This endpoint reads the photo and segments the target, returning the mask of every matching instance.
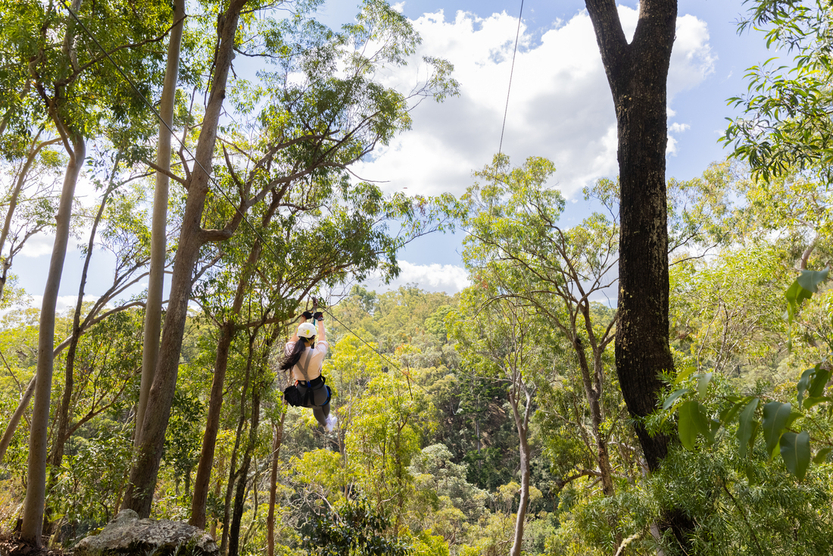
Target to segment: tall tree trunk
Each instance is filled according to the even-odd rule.
[[[531,398],[527,392],[526,397],[526,403],[522,416],[519,410],[518,392],[525,390],[521,384],[520,388],[518,384],[521,379],[519,375],[514,381],[509,398],[519,438],[519,446],[521,483],[519,505],[517,510],[513,544],[509,556],[521,556],[525,521],[529,503],[530,469],[530,449],[528,441],[528,425],[531,408]]]
[[[228,319],[221,327],[216,357],[206,425],[197,472],[195,479],[192,501],[190,524],[204,529],[206,521],[206,505],[217,436],[219,429],[225,377],[228,365],[229,349],[234,337],[236,329],[234,324],[242,308],[246,292],[249,288],[251,276],[262,253],[262,242],[258,239],[250,253],[237,287]],[[277,196],[262,220],[264,227],[269,224],[279,205]]]
[[[151,229],[151,256],[149,282],[144,327],[143,358],[140,394],[136,415],[136,431],[134,435],[134,445],[138,447],[149,393],[158,359],[161,322],[161,310],[164,282],[164,272],[166,253],[166,232],[169,179],[165,172],[170,170],[172,125],[179,64],[181,39],[184,25],[185,9],[185,0],[174,0],[173,25],[169,39],[166,70],[159,110],[162,121],[159,127],[156,165],[159,169],[156,174],[154,201]]]
[[[58,424],[50,460],[52,471],[50,482],[54,481],[57,470],[61,465],[64,452],[64,448],[68,435],[70,408],[74,386],[74,366],[78,343],[81,335],[80,320],[87,277],[92,256],[97,229],[99,225],[109,197],[113,190],[113,182],[115,178],[120,158],[117,156],[108,188],[102,199],[91,229],[84,263],[82,271],[71,331],[71,338],[66,358],[64,390],[58,416]]]
[[[639,18],[632,42],[627,43],[614,0],[585,0],[593,24],[614,102],[617,120],[620,191],[620,227],[618,317],[615,346],[615,357],[620,386],[649,469],[655,472],[667,454],[669,438],[663,434],[649,435],[642,420],[656,409],[662,385],[660,375],[674,370],[669,343],[669,293],[666,183],[665,179],[667,135],[667,79],[676,26],[677,0],[642,0],[639,5]],[[694,527],[692,521],[677,508],[665,508],[661,526],[670,528],[684,550],[689,545],[685,535]]]
[[[240,11],[247,0],[233,0],[228,9],[218,20],[219,45],[216,56],[215,74],[195,155],[196,165],[190,178],[178,249],[173,272],[169,302],[159,354],[159,358],[142,426],[141,439],[130,475],[129,485],[122,508],[133,509],[142,517],[149,516],[177,379],[179,360],[187,315],[188,301],[190,297],[192,272],[201,247],[206,241],[201,226],[201,220],[210,177],[206,172],[211,169],[219,117],[225,95],[226,81],[234,54],[233,49]]]
[[[40,546],[45,498],[48,427],[52,381],[55,319],[55,312],[60,283],[69,237],[69,229],[75,186],[83,166],[86,146],[82,135],[74,133],[68,138],[72,143],[69,163],[66,170],[58,212],[56,216],[56,235],[44,292],[39,324],[39,335],[34,408],[30,431],[26,499],[24,504],[21,531],[21,539],[34,546]]]
[[[228,551],[230,532],[230,513],[232,497],[234,493],[235,481],[239,472],[237,465],[237,460],[243,432],[245,428],[247,415],[247,396],[250,388],[253,357],[253,343],[254,339],[251,335],[250,337],[244,382],[241,388],[240,405],[240,409],[235,439],[235,444],[232,453],[231,461],[224,503],[223,530],[220,548],[220,553],[226,555]]]
[[[615,347],[616,364],[624,399],[636,423],[637,434],[650,469],[655,471],[667,452],[667,437],[662,435],[649,436],[641,420],[656,409],[658,394],[662,386],[660,374],[674,369],[669,344],[669,302],[665,162],[667,141],[666,84],[675,31],[677,8],[677,0],[643,0],[640,4],[639,22],[632,42],[627,44],[614,0],[587,0],[586,4],[593,23],[614,101],[618,127],[618,155],[621,193],[620,208],[620,226],[618,320]]]
[[[237,483],[230,530],[230,536],[228,548],[228,556],[237,556],[239,551],[239,543],[240,529],[244,507],[246,487],[248,480],[248,473],[252,458],[252,453],[256,444],[259,421],[261,391],[262,383],[262,369],[252,388],[252,409],[248,440],[237,476]]]
[[[222,406],[224,382],[228,364],[229,350],[234,337],[235,327],[234,322],[226,322],[221,326],[216,356],[206,426],[203,438],[200,458],[194,484],[194,491],[192,499],[190,525],[204,529],[206,521],[206,506],[211,475]]]
[[[286,414],[285,406],[281,412],[280,421],[275,428],[270,474],[269,507],[267,518],[267,556],[274,556],[275,540],[275,511],[277,487],[279,453],[282,443],[284,422]]]

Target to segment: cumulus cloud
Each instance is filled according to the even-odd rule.
[[[419,61],[423,55],[443,56],[455,66],[454,76],[460,83],[460,96],[438,104],[425,101],[414,110],[414,127],[378,151],[374,158],[355,167],[359,176],[384,182],[382,187],[390,192],[407,188],[408,192],[435,195],[444,191],[460,195],[472,182],[471,171],[484,167],[498,150],[518,18],[504,13],[485,18],[459,11],[452,19],[441,11],[420,16],[413,24],[424,40],[411,65],[385,77],[386,84],[404,86],[417,80]],[[589,15],[581,11],[570,20],[558,23],[542,34],[535,35],[522,26],[520,44],[516,58],[502,150],[518,165],[528,156],[544,156],[556,162],[558,185],[569,197],[601,177],[616,175],[617,131],[612,101]],[[716,58],[711,53],[706,23],[686,14],[677,20],[677,35],[668,82],[669,98],[699,83],[712,72]],[[632,36],[639,16],[635,9],[620,5],[620,15],[626,35]],[[669,151],[673,153],[677,145],[671,138]]]
[[[372,278],[363,285],[369,289],[381,292],[397,289],[402,286],[413,284],[423,290],[433,292],[444,292],[451,295],[460,291],[469,285],[468,274],[462,266],[433,264],[425,265],[417,265],[403,260],[399,262],[401,269],[399,277],[386,286],[379,278]]]

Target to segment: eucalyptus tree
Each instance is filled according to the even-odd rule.
[[[528,308],[516,298],[500,296],[500,286],[482,288],[482,284],[490,282],[487,271],[479,277],[483,282],[467,289],[464,293],[460,308],[461,314],[468,316],[455,325],[454,334],[459,341],[458,346],[468,367],[484,380],[495,380],[506,384],[509,402],[518,437],[520,477],[520,498],[515,523],[513,541],[509,556],[520,556],[523,546],[524,530],[530,498],[531,453],[529,438],[530,432],[530,418],[535,410],[536,386],[532,376],[546,366],[542,358],[543,350],[540,328],[530,316]]]
[[[677,0],[645,0],[639,4],[639,17],[632,41],[627,41],[614,0],[585,0],[596,35],[612,95],[617,117],[620,200],[619,279],[618,312],[615,347],[617,372],[624,399],[635,422],[636,431],[650,470],[656,470],[667,452],[668,437],[663,434],[649,434],[641,420],[655,410],[662,387],[661,374],[673,371],[674,365],[669,346],[668,295],[669,288],[666,189],[665,177],[667,134],[667,78],[676,25]],[[680,540],[687,524],[675,518],[670,522]]]
[[[14,151],[3,151],[13,158],[3,167],[9,169],[9,174],[3,176],[3,196],[0,205],[6,209],[0,234],[0,292],[0,304],[4,299],[5,289],[15,257],[21,252],[29,238],[38,233],[47,230],[52,224],[50,218],[55,209],[55,175],[61,163],[61,157],[52,146],[61,141],[59,137],[52,137],[42,128],[37,130],[34,137],[25,141],[26,146],[19,159]],[[8,189],[4,186],[8,178]]]
[[[111,174],[105,182],[96,182],[97,186],[104,191],[92,220],[88,241],[84,250],[85,256],[71,326],[64,373],[65,384],[60,408],[57,413],[57,430],[54,435],[50,464],[55,473],[60,466],[65,443],[77,425],[70,429],[71,405],[75,396],[74,387],[74,372],[79,341],[94,325],[121,312],[145,305],[142,301],[133,299],[119,300],[129,289],[147,277],[146,267],[149,259],[148,232],[143,220],[144,212],[141,208],[144,198],[143,185],[136,186],[134,180],[145,176],[123,175],[119,152],[113,157]],[[84,304],[91,258],[96,250],[96,240],[99,240],[101,249],[110,252],[115,259],[112,283],[93,303]]]
[[[402,93],[382,86],[375,79],[374,71],[387,64],[402,64],[419,39],[406,19],[383,1],[367,1],[355,24],[336,34],[307,17],[272,18],[273,12],[259,12],[261,3],[235,0],[219,15],[213,76],[192,169],[186,169],[185,185],[187,193],[160,353],[144,421],[136,459],[123,505],[146,517],[150,510],[176,378],[194,264],[202,248],[210,243],[226,241],[236,233],[250,209],[275,192],[281,197],[301,178],[320,179],[343,170],[409,125],[408,99]],[[255,110],[259,127],[254,135],[241,141],[233,134],[223,139],[225,170],[217,170],[217,181],[210,177],[219,126],[234,50],[271,60],[277,69],[263,72],[264,89],[238,107]],[[415,95],[441,97],[454,91],[455,84],[448,79],[449,64],[431,59],[434,70]],[[212,193],[227,199],[235,212],[222,222],[214,222],[204,211],[213,180],[221,190]],[[238,157],[249,162],[242,172],[233,161]],[[216,227],[204,228],[204,216]]]
[[[303,180],[282,196],[274,192],[254,228],[246,228],[224,245],[221,263],[196,289],[197,300],[220,328],[207,422],[192,504],[191,525],[205,527],[205,506],[223,397],[225,376],[231,343],[238,331],[262,327],[265,323],[262,319],[250,323],[240,314],[244,306],[263,305],[270,310],[269,321],[283,323],[295,318],[299,302],[321,287],[333,287],[349,279],[362,280],[372,271],[382,268],[383,277],[389,279],[398,273],[395,255],[397,250],[412,239],[443,226],[446,199],[408,198],[401,194],[386,199],[375,185],[359,184],[348,189],[339,183]],[[400,220],[397,233],[391,234],[386,229],[390,220]]]
[[[100,133],[113,121],[125,120],[144,110],[144,106],[107,61],[107,53],[102,51],[70,14],[76,14],[90,32],[105,35],[103,45],[113,59],[144,82],[151,83],[158,57],[149,52],[136,53],[142,46],[161,38],[164,32],[159,15],[167,9],[166,3],[149,2],[134,10],[122,11],[117,2],[100,2],[82,5],[81,0],[75,0],[64,10],[52,3],[20,2],[11,12],[20,16],[10,20],[3,33],[15,43],[14,62],[27,69],[25,91],[34,97],[35,121],[48,121],[58,134],[69,159],[66,169],[56,220],[56,234],[41,309],[40,335],[35,405],[30,433],[29,466],[21,535],[24,541],[39,547],[44,502],[47,435],[53,362],[54,314],[68,240],[75,186],[83,168],[88,139]]]
[[[550,326],[566,339],[578,370],[590,422],[591,445],[587,446],[596,463],[604,494],[609,497],[615,493],[608,446],[610,434],[603,430],[603,422],[616,418],[618,402],[615,386],[610,387],[605,352],[614,338],[616,314],[606,315],[595,310],[594,302],[603,301],[617,281],[616,268],[618,260],[617,228],[614,199],[605,194],[611,184],[602,182],[595,190],[586,190],[587,195],[596,194],[610,214],[595,213],[575,227],[565,228],[558,224],[565,200],[558,190],[546,186],[555,169],[550,161],[540,158],[529,158],[522,167],[510,169],[508,157],[495,156],[494,164],[474,173],[479,181],[466,192],[470,212],[465,224],[469,233],[465,241],[464,260],[475,284],[490,290],[495,299],[510,299],[525,305],[532,314],[544,316]],[[576,423],[579,432],[584,430],[583,423]]]
[[[151,231],[151,255],[145,316],[142,377],[139,400],[136,413],[136,421],[142,423],[149,391],[157,361],[161,323],[162,300],[167,253],[167,214],[169,195],[169,176],[171,165],[171,142],[181,46],[185,15],[185,0],[174,0],[173,21],[167,51],[165,75],[159,105],[159,126],[155,167],[156,173]],[[137,434],[133,440],[137,446],[140,439]],[[141,429],[137,427],[135,432],[139,433]]]

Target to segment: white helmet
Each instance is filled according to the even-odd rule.
[[[299,325],[298,329],[297,334],[300,338],[306,338],[308,339],[316,336],[316,330],[314,325],[305,322]]]

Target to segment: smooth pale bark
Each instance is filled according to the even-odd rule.
[[[52,381],[55,319],[56,304],[69,237],[70,220],[75,187],[85,159],[85,141],[79,134],[73,134],[70,138],[72,145],[69,163],[66,170],[58,212],[56,216],[56,235],[46,282],[39,324],[38,358],[36,376],[35,399],[30,431],[26,499],[24,504],[20,538],[33,546],[40,546],[45,499],[48,427]]]
[[[515,526],[513,543],[509,556],[521,556],[525,522],[525,518],[528,510],[529,502],[530,470],[531,453],[528,441],[528,429],[529,419],[532,403],[531,397],[524,387],[520,383],[521,377],[517,376],[513,382],[513,388],[510,392],[509,399],[519,438],[519,447],[521,480],[520,497]],[[519,412],[519,401],[517,396],[522,389],[526,397],[523,415]]]
[[[166,239],[167,209],[169,193],[169,179],[166,173],[170,170],[172,125],[180,55],[181,40],[184,26],[185,8],[185,0],[174,0],[173,23],[168,46],[166,70],[160,104],[159,113],[162,119],[159,126],[156,166],[163,171],[157,171],[154,195],[154,201],[151,228],[151,255],[150,270],[144,327],[143,356],[142,373],[139,402],[136,413],[136,429],[134,435],[134,446],[138,447],[148,398],[158,360],[161,326],[161,317],[166,251]]]
[[[78,295],[72,323],[70,343],[66,358],[64,390],[58,416],[58,430],[54,437],[52,453],[50,459],[51,470],[50,483],[54,482],[55,475],[62,462],[64,447],[69,435],[70,408],[74,387],[74,366],[78,343],[82,333],[80,322],[87,277],[93,252],[97,229],[103,216],[106,205],[113,188],[113,182],[118,166],[118,156],[111,176],[109,187],[102,199],[91,229],[81,276]]]
[[[201,247],[207,240],[200,225],[206,196],[209,189],[210,176],[205,172],[211,168],[219,118],[223,103],[228,74],[234,54],[233,47],[240,12],[247,0],[233,0],[226,12],[218,18],[219,45],[217,49],[214,77],[195,156],[196,164],[188,184],[188,191],[171,284],[171,289],[158,362],[150,392],[136,457],[130,473],[129,485],[122,507],[136,511],[142,518],[149,516],[176,384],[181,349],[190,298],[192,273]]]

